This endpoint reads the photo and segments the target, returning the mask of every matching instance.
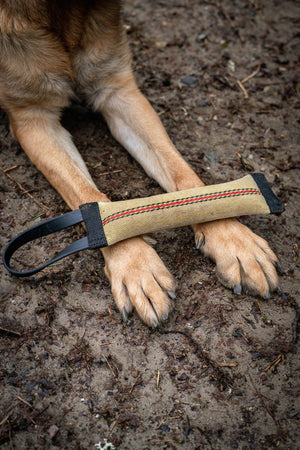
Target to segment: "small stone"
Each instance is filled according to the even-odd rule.
[[[207,36],[205,33],[202,33],[198,35],[197,40],[200,42],[205,40]]]
[[[162,431],[170,432],[168,431],[170,431],[170,427],[168,425],[164,424],[158,428]]]
[[[228,64],[227,66],[230,71],[234,73],[235,71],[235,65],[234,61],[230,60],[229,59]]]
[[[48,432],[51,440],[52,439],[56,436],[57,432],[58,434],[59,428],[54,424],[49,427]]]
[[[165,48],[167,46],[167,42],[163,41],[156,41],[155,44],[157,48]]]
[[[197,83],[198,79],[196,77],[190,76],[185,76],[180,79],[180,80],[182,84],[187,85],[193,85]]]

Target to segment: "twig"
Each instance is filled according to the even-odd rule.
[[[240,80],[236,80],[237,84],[243,93],[245,98],[248,99],[249,97],[249,96],[245,88]]]
[[[281,426],[278,420],[275,416],[273,412],[270,408],[266,402],[264,397],[261,393],[257,388],[249,372],[248,371],[248,375],[252,385],[257,395],[260,399],[264,407],[276,425],[279,432],[280,430],[281,432]]]
[[[254,302],[258,309],[261,315],[262,313],[263,315],[263,311],[261,307],[260,302],[256,299],[255,298]]]
[[[11,175],[1,168],[0,169],[10,180],[16,184],[21,191],[25,194],[34,202],[40,207],[45,210],[48,211],[49,209],[48,207],[34,198],[21,184],[14,179]]]
[[[135,381],[128,394],[128,398],[130,398],[133,392],[133,391],[137,384],[141,376],[141,373],[139,373]]]
[[[218,363],[217,366],[220,367],[236,367],[238,366],[238,362],[234,362],[232,363]]]
[[[86,308],[78,301],[80,300],[76,300],[76,301],[81,308],[84,312],[88,312]]]
[[[14,409],[17,405],[17,403],[13,404],[8,410],[8,414],[1,420],[0,425],[1,426],[7,421],[13,412]]]
[[[265,368],[262,371],[266,372],[270,370],[272,372],[274,372],[277,366],[280,362],[284,361],[284,356],[281,354]]]
[[[196,350],[207,364],[209,366],[213,369],[213,372],[216,379],[221,385],[223,387],[229,386],[233,387],[234,383],[232,379],[225,373],[221,369],[219,364],[211,360],[207,352],[203,350],[203,348],[187,333],[183,331],[179,330],[161,330],[161,333],[168,334],[180,334],[184,336],[189,339],[192,344],[196,347]],[[205,368],[205,369],[202,373],[206,372],[209,368]]]
[[[229,15],[223,8],[221,5],[220,1],[218,1],[217,0],[216,5],[219,9],[223,15],[229,23],[234,32],[236,32],[235,27]]]
[[[160,372],[158,369],[157,374],[156,385],[156,389],[158,392],[159,387],[160,377]]]
[[[14,334],[18,336],[21,336],[21,333],[18,332],[13,330],[8,329],[4,327],[0,326],[0,330],[5,332],[8,333]]]
[[[12,410],[10,413],[1,420],[0,425],[1,426],[6,422],[12,413]]]
[[[300,309],[297,309],[295,319],[293,325],[293,343],[296,343],[298,338],[298,334],[297,333],[298,329],[298,325],[300,317]]]
[[[116,170],[104,172],[93,175],[97,178],[104,175],[108,175],[116,173],[122,172],[122,169],[118,169],[120,170]]]
[[[48,409],[50,405],[48,405],[46,406],[40,410],[35,414],[34,415],[34,419],[36,419],[41,415]]]
[[[4,302],[9,299],[10,295],[10,293],[7,294],[0,298],[0,304]]]
[[[107,436],[106,437],[107,441],[108,440],[112,432],[116,426],[122,413],[123,412],[121,412],[116,419],[111,427]]]
[[[256,325],[255,324],[252,320],[247,318],[246,316],[242,315],[243,319],[254,329],[256,329]]]
[[[21,166],[19,165],[15,165],[13,166],[12,166],[8,168],[3,170],[4,173],[6,173],[19,167]]]
[[[24,399],[18,395],[16,395],[16,398],[20,401],[27,405],[28,406],[32,409],[33,407],[31,404]]]
[[[210,94],[209,97],[210,100],[209,100],[212,105],[215,112],[219,111],[218,110],[217,106],[216,106],[214,101],[213,100],[214,96],[215,97],[217,96],[213,94]]]
[[[5,294],[0,298],[0,304],[9,299],[9,297],[15,293],[16,289],[16,287],[12,289],[12,290]]]
[[[239,33],[239,31],[237,27],[235,25],[231,19],[228,13],[223,8],[220,1],[217,1],[216,4],[220,11],[226,19],[227,20],[235,35],[237,35],[241,42],[244,42],[244,39],[242,39]]]
[[[158,429],[164,424],[166,420],[173,411],[175,411],[175,409],[173,406],[165,415],[157,427],[157,429]]]
[[[197,350],[201,355],[204,360],[210,364],[212,364],[214,367],[214,364],[209,358],[206,353],[198,343],[187,333],[183,331],[179,330],[162,330],[161,332],[165,334],[180,334],[188,338],[195,346]]]
[[[9,438],[11,450],[14,450],[14,448],[12,440],[12,436],[10,424],[9,425]]]
[[[252,73],[241,81],[240,80],[236,80],[236,82],[238,86],[243,93],[245,98],[248,99],[249,97],[249,95],[245,87],[244,88],[244,83],[245,83],[251,79],[259,72],[260,68],[260,66],[258,66],[258,68]],[[228,70],[229,75],[234,78],[235,78],[233,74],[229,71]]]
[[[112,366],[111,365],[105,355],[102,354],[102,356],[105,360],[108,366],[111,371],[114,378],[117,384],[119,382],[117,374],[115,374],[115,373]]]
[[[258,73],[260,69],[260,64],[255,71],[248,76],[244,78],[241,82],[243,84],[247,82],[251,79]]]
[[[98,344],[99,346],[103,346],[110,345],[116,343],[116,341],[112,341],[110,342],[106,342]]]

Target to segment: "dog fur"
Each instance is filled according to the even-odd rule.
[[[157,115],[137,87],[131,67],[131,57],[120,13],[120,0],[0,0],[0,105],[8,114],[11,132],[20,143],[30,159],[45,176],[72,209],[86,202],[110,201],[105,194],[99,191],[92,179],[68,132],[60,124],[61,113],[77,92],[84,95],[89,105],[103,115],[113,135],[143,167],[147,174],[152,177],[167,191],[173,191],[202,186],[202,182],[180,155],[171,142]],[[157,326],[159,322],[167,319],[175,293],[175,282],[156,252],[140,238],[132,238],[101,250],[105,259],[105,272],[110,281],[113,295],[125,321],[134,307],[142,319],[150,326]],[[278,285],[276,269],[277,258],[266,242],[236,220],[228,219],[193,226],[197,246],[207,256],[216,262],[219,279],[238,294],[244,289],[267,298]]]

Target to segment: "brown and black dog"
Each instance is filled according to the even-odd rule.
[[[157,115],[137,87],[131,67],[131,58],[121,17],[119,0],[0,0],[0,106],[8,113],[11,131],[31,160],[43,173],[72,209],[86,202],[109,201],[105,194],[100,192],[91,177],[69,134],[60,123],[61,112],[69,103],[75,93],[80,91],[95,111],[99,111],[104,117],[113,135],[143,167],[147,174],[152,177],[167,191],[173,191],[202,186],[202,182],[180,155],[171,142]],[[135,308],[140,316],[147,324],[155,326],[162,320],[166,320],[175,294],[174,280],[155,251],[140,238],[132,238],[102,250],[105,261],[105,272],[110,281],[113,295],[124,318]],[[238,294],[244,289],[267,298],[279,283],[275,267],[278,260],[266,242],[236,220],[228,219],[193,226],[197,246],[207,256],[216,262],[218,274],[222,282]]]

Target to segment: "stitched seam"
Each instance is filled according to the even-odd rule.
[[[234,189],[223,191],[216,192],[211,194],[206,194],[198,195],[187,197],[181,198],[183,199],[164,201],[166,202],[160,203],[155,203],[142,206],[140,208],[145,208],[149,207],[158,206],[162,205],[163,206],[171,203],[184,201],[187,200],[191,200],[195,199],[197,201],[202,198],[204,198],[221,194],[224,195],[230,193],[234,194],[239,193],[257,193],[262,194],[259,190],[251,188],[245,188],[241,189]],[[121,214],[130,211],[134,210],[133,209],[133,208],[129,208],[116,213],[114,213],[106,217],[105,221],[106,220],[111,219],[109,218],[114,217],[118,214]],[[134,208],[135,209],[139,209],[139,206],[138,208]]]
[[[103,225],[114,221],[120,219],[134,215],[145,213],[161,209],[168,209],[183,206],[187,204],[192,204],[206,202],[215,200],[219,200],[223,198],[227,198],[231,196],[235,197],[239,196],[252,195],[263,195],[260,191],[251,189],[247,190],[243,189],[244,190],[235,190],[220,192],[214,194],[189,197],[176,201],[170,201],[162,203],[152,204],[139,207],[133,209],[129,209],[122,211],[118,213],[114,213],[102,221]]]

